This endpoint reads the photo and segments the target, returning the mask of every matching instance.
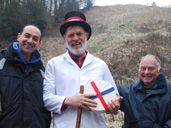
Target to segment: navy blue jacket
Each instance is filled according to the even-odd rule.
[[[1,51],[0,54],[0,128],[49,128],[50,124],[51,117],[50,116],[50,112],[46,111],[43,107],[43,75],[42,75],[44,71],[43,63],[41,61],[41,57],[38,51],[37,50],[32,54],[32,58],[30,62],[25,62],[20,53],[19,52],[18,48],[19,44],[17,43],[13,43],[13,44],[8,47],[8,48]]]
[[[123,98],[123,100],[121,103],[120,110],[124,112],[124,124],[121,128],[171,128],[171,83],[167,82],[163,74],[164,73],[161,73],[158,78],[151,91],[146,95],[145,89],[144,88],[143,83],[141,80],[137,83],[128,84],[128,85],[117,86],[120,94]]]

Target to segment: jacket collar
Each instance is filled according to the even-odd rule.
[[[19,48],[19,43],[18,42],[14,42],[13,45],[12,45],[14,50],[17,51],[18,56],[23,63],[28,64],[39,62],[41,60],[41,56],[38,50],[36,50],[32,53],[31,58],[32,59],[28,62],[24,61],[24,60],[18,48]]]
[[[151,86],[153,86],[152,89],[152,90],[156,90],[154,93],[158,94],[156,93],[165,93],[167,90],[167,82],[163,73],[160,73],[160,74],[157,79],[156,83],[153,85]],[[139,81],[137,86],[135,87],[134,88],[135,91],[143,91],[144,89],[143,84],[144,84],[142,80],[140,78],[140,81]]]

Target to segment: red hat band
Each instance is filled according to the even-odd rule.
[[[74,21],[84,21],[82,18],[78,17],[72,17],[68,18],[65,22]]]

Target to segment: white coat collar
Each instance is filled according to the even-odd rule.
[[[94,57],[93,55],[88,52],[84,62],[82,66],[83,69],[86,65],[87,65],[93,61]],[[66,61],[67,61],[73,65],[79,68],[80,69],[76,63],[74,62],[70,56],[68,50],[64,55],[64,59],[66,59]]]

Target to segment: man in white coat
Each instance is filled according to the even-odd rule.
[[[83,94],[79,93],[80,85],[84,85],[85,86],[89,83],[94,80],[104,80],[108,82],[113,85],[116,90],[117,97],[119,97],[118,91],[114,81],[106,63],[100,59],[90,54],[86,49],[86,43],[89,39],[91,35],[91,28],[87,22],[86,23],[86,18],[84,14],[77,11],[73,11],[66,14],[65,19],[65,23],[60,26],[60,31],[66,42],[68,50],[65,54],[55,57],[48,61],[46,68],[45,74],[44,87],[44,104],[46,109],[53,112],[53,128],[76,128],[77,111],[78,107],[83,108],[81,120],[80,128],[106,128],[105,117],[105,113],[95,113],[85,106],[97,107],[97,102],[87,98],[90,97],[95,96],[95,94]],[[108,109],[107,113],[114,113],[119,110],[121,98],[115,100],[111,100],[107,103]]]

